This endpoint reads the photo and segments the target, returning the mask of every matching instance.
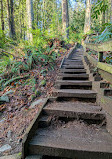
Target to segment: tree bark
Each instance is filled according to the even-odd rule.
[[[86,6],[85,19],[84,32],[85,34],[90,31],[91,27],[91,0],[87,0],[86,2]]]
[[[68,38],[69,38],[69,20],[68,7],[68,0],[62,0],[62,25],[63,29],[62,27],[63,31],[63,34],[65,39]]]
[[[33,29],[34,16],[33,9],[33,1],[31,0],[26,0],[26,4],[27,16],[27,27],[28,25],[27,36],[28,40],[32,42],[33,40],[33,36],[31,32],[31,29]]]
[[[111,10],[110,21],[112,24],[112,0],[111,1]]]
[[[7,0],[7,4],[8,14],[9,28],[10,33],[10,37],[14,39],[16,38],[15,27],[14,21],[13,8],[13,0]]]
[[[4,14],[3,10],[4,12],[3,5],[3,0],[1,0],[1,26],[3,33],[5,28],[4,25]]]

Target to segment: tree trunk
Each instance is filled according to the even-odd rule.
[[[66,38],[64,39],[69,38],[69,28],[68,30],[69,24],[69,20],[68,7],[68,0],[62,0],[62,23],[64,38]]]
[[[105,25],[106,15],[106,11],[104,10],[102,14],[102,27],[103,25],[104,23]],[[105,0],[103,0],[104,5],[105,7]]]
[[[3,33],[4,31],[4,27],[5,29],[4,24],[4,15],[3,10],[4,12],[3,5],[3,0],[1,0],[1,26]]]
[[[9,28],[10,33],[10,37],[14,39],[16,38],[15,29],[14,21],[13,8],[13,0],[7,0],[7,4],[8,14]]]
[[[111,1],[111,10],[110,21],[112,24],[112,0]]]
[[[26,0],[26,4],[27,16],[27,27],[28,25],[27,36],[28,40],[32,42],[33,40],[33,36],[31,32],[31,29],[33,29],[34,16],[33,9],[33,1],[31,0]]]
[[[86,6],[85,19],[84,32],[85,34],[90,31],[91,27],[91,0],[87,0],[86,2]]]

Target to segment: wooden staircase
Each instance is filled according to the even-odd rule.
[[[38,128],[36,130],[33,136],[29,141],[27,151],[28,153],[26,159],[67,159],[112,159],[112,136],[107,132],[106,127],[106,115],[100,106],[96,104],[97,93],[92,90],[92,83],[89,79],[89,75],[87,74],[82,61],[83,52],[80,48],[73,52],[71,58],[65,60],[59,73],[57,79],[55,83],[55,88],[53,94],[54,99],[46,104],[42,111],[42,114],[39,120]]]

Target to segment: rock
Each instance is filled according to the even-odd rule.
[[[35,106],[39,104],[44,102],[44,99],[40,99],[36,101],[31,104],[30,108],[35,108]]]
[[[9,98],[6,94],[6,96],[4,95],[0,97],[0,103],[5,102],[9,102]]]
[[[12,90],[10,90],[5,93],[2,95],[4,96],[14,93],[14,91]]]
[[[10,137],[9,142],[13,142],[13,141]]]
[[[0,119],[0,123],[4,122],[5,120],[6,119],[2,119],[1,121]]]
[[[7,134],[7,137],[10,138],[11,138],[12,132],[10,129]]]
[[[18,141],[18,143],[21,143],[22,142],[22,138],[21,137]]]
[[[12,149],[10,145],[6,144],[7,145],[3,145],[1,148],[0,146],[0,152],[8,151]]]

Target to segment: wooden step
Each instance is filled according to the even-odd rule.
[[[60,72],[67,73],[86,73],[86,70],[84,69],[60,69]]]
[[[39,120],[39,127],[48,127],[49,126],[51,121],[51,117],[50,117],[46,115],[47,116],[42,116]]]
[[[53,94],[53,96],[62,97],[67,97],[82,98],[87,98],[96,99],[96,92],[92,91],[93,90],[88,90],[74,89],[61,89],[57,90],[59,89],[54,89]]]
[[[58,75],[60,79],[67,80],[88,80],[89,76],[88,74],[82,74],[84,73],[80,74],[69,74],[65,73],[67,74],[61,73],[58,74]]]
[[[40,155],[30,155],[25,158],[26,159],[42,159],[42,156]]]
[[[45,106],[43,110],[46,115],[53,115],[61,117],[73,118],[77,119],[81,119],[85,120],[86,119],[93,120],[97,120],[104,121],[105,119],[105,114],[103,110],[102,112],[102,108],[98,106],[95,106],[89,103],[88,105],[88,103],[76,102],[52,102],[54,103],[50,103],[46,106]]]
[[[73,65],[71,66],[63,65],[64,68],[69,69],[84,69],[84,66],[82,65]]]
[[[74,56],[76,57],[72,57],[71,60],[82,60],[82,56],[78,57],[80,56]]]
[[[61,125],[60,123],[55,127],[51,125],[50,127],[42,129],[38,129],[35,135],[32,139],[29,144],[29,154],[36,154],[52,156],[81,159],[112,159],[112,137],[106,130],[102,128],[98,128],[98,127],[93,125],[89,126],[83,122],[76,121],[72,121]]]
[[[73,60],[71,59],[65,59],[65,62],[81,62],[83,60],[77,59]]]
[[[80,80],[82,81],[70,80],[58,80],[57,79],[56,84],[61,85],[68,85],[81,86],[87,86],[92,87],[92,82],[90,81],[84,81]]]
[[[80,65],[84,63],[81,61],[69,62],[66,61],[62,64],[67,65],[77,65],[75,64]]]

